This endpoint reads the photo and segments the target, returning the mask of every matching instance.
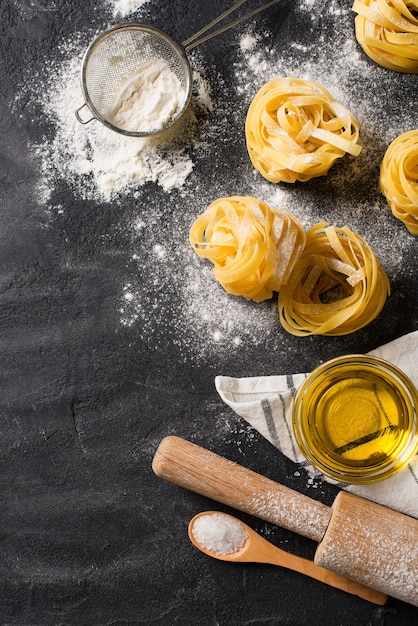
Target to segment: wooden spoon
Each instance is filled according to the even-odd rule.
[[[307,559],[289,553],[275,546],[261,536],[246,524],[233,516],[215,511],[206,511],[194,516],[188,525],[188,535],[194,546],[207,555],[220,560],[234,562],[250,562],[277,565],[303,574],[346,592],[360,597],[370,602],[380,605],[384,605],[388,599],[387,595],[328,570]],[[205,546],[197,540],[198,527],[194,528],[196,521],[203,517],[211,515],[224,516],[236,524],[240,524],[247,536],[242,547],[235,551],[225,554]],[[222,525],[218,531],[222,534]]]

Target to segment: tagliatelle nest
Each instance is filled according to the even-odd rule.
[[[322,335],[343,335],[351,333],[363,327],[373,320],[380,312],[390,291],[389,281],[374,253],[364,239],[346,227],[336,229],[324,222],[317,224],[308,230],[305,248],[295,266],[288,282],[280,291],[278,303],[280,320],[284,328],[292,334],[302,336],[315,334]]]
[[[407,73],[418,73],[418,0],[355,0],[352,9],[358,14],[355,18],[355,28],[357,41],[372,60],[384,67],[391,70]]]
[[[248,153],[255,169],[271,182],[305,182],[315,177],[326,175],[335,161],[348,153],[357,157],[362,148],[358,145],[359,127],[357,120],[341,103],[337,102],[325,88],[316,82],[293,78],[278,78],[267,83],[258,91],[249,108],[246,119],[245,130]]]
[[[385,154],[380,167],[380,187],[394,215],[401,220],[412,234],[418,235],[418,130],[412,130],[397,137],[390,145]]]
[[[305,244],[306,234],[298,220],[290,214],[270,207],[263,202],[249,196],[235,196],[215,200],[195,221],[191,227],[189,237],[190,243],[198,256],[208,259],[214,266],[214,276],[228,293],[258,302],[271,298],[274,291],[278,291],[289,278],[295,263],[301,254]]]

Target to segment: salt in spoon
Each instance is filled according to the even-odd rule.
[[[234,562],[249,562],[276,565],[298,572],[376,604],[384,605],[388,599],[387,595],[317,565],[312,561],[289,553],[275,546],[265,539],[242,521],[228,514],[215,511],[206,511],[194,516],[188,525],[188,535],[194,546],[207,555],[220,560]],[[201,524],[206,523],[206,532]]]

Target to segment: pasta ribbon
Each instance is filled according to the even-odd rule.
[[[297,336],[316,335],[324,335],[335,336],[349,334],[363,327],[373,320],[380,312],[390,291],[389,280],[371,248],[363,238],[346,227],[336,228],[322,221],[308,230],[305,248],[295,265],[289,281],[282,288],[279,294],[278,305],[281,324],[290,333]]]
[[[305,231],[297,219],[290,214],[276,209],[271,209],[266,203],[249,196],[234,196],[215,200],[195,221],[190,228],[189,239],[190,243],[197,255],[210,261],[214,266],[214,276],[228,293],[259,302],[270,298],[288,280],[294,265],[304,248],[306,237]]]
[[[418,235],[418,130],[412,130],[397,137],[390,145],[385,154],[380,166],[380,187],[394,215],[401,220],[412,234]]]
[[[357,14],[355,18],[355,25],[356,39],[367,55],[374,61],[387,69],[407,73],[418,73],[418,0],[355,0],[352,8]]]
[[[279,78],[266,83],[256,94],[249,107],[245,125],[246,142],[249,156],[254,167],[270,182],[305,182],[313,178],[326,175],[336,160],[343,157],[347,153],[357,157],[362,148],[358,145],[359,127],[357,120],[341,103],[337,102],[325,88],[316,82],[293,78]]]

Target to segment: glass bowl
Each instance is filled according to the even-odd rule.
[[[403,469],[418,451],[418,428],[417,419],[418,393],[410,379],[394,365],[380,358],[362,355],[349,355],[330,360],[316,368],[308,377],[296,394],[293,410],[293,427],[296,441],[303,455],[320,473],[341,483],[366,484],[386,479]]]

